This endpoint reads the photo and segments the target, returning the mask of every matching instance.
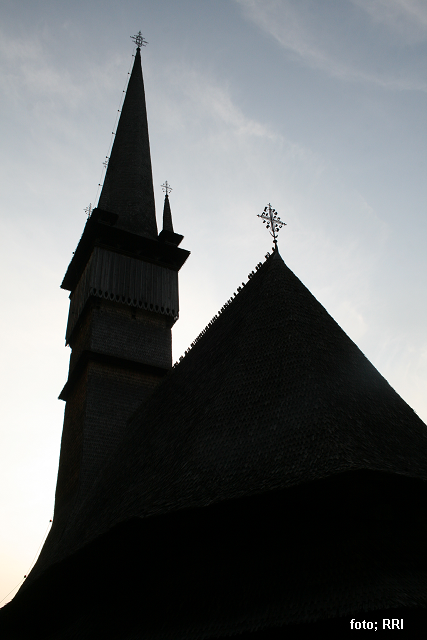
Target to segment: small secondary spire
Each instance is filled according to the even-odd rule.
[[[257,214],[257,217],[260,217],[263,221],[264,224],[267,223],[266,229],[270,229],[270,234],[273,238],[274,246],[274,250],[277,250],[277,237],[278,233],[282,226],[286,226],[286,223],[281,220],[276,211],[269,203],[261,214]]]
[[[163,230],[173,232],[173,228],[172,217],[169,199],[169,194],[172,190],[172,189],[166,180],[165,183],[161,185],[162,189],[165,194],[164,208],[163,213]]]

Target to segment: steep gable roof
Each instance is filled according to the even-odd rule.
[[[87,499],[68,526],[58,547],[48,552],[51,561],[63,557],[117,524],[133,517],[145,517],[285,488],[355,470],[379,471],[427,480],[427,430],[425,425],[379,373],[358,348],[285,264],[278,253],[274,253],[203,334],[179,365],[172,371],[131,421],[128,432]]]

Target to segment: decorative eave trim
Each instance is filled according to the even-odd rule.
[[[177,271],[99,247],[95,247],[83,271],[79,282],[75,287],[70,296],[70,310],[66,333],[66,344],[70,343],[73,331],[89,298],[95,297],[130,306],[151,312],[169,316],[173,320],[172,324],[177,320],[179,313],[178,282],[178,275]]]
[[[112,251],[174,270],[179,271],[191,252],[160,240],[146,237],[115,227],[118,218],[116,214],[98,209],[94,209],[86,224],[81,238],[60,287],[71,292],[75,288],[95,246],[104,247]]]

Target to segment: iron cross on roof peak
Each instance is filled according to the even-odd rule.
[[[167,181],[167,179],[164,184],[161,185],[163,191],[168,197],[168,195],[172,190],[172,189]]]
[[[138,50],[141,46],[146,46],[148,43],[142,35],[141,31],[139,31],[137,35],[131,36],[130,37],[134,42],[137,46]]]
[[[273,238],[274,244],[274,249],[277,250],[277,235],[282,226],[286,226],[286,223],[281,220],[274,208],[273,209],[270,203],[269,203],[261,214],[256,215],[262,219],[264,224],[267,223],[266,229],[270,229],[270,234]]]

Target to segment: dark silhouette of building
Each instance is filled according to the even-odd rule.
[[[178,272],[189,253],[177,247],[183,237],[174,233],[167,193],[165,200],[163,231],[157,236],[143,82],[138,48],[98,208],[91,215],[61,286],[71,291],[67,339],[72,348],[69,376],[61,395],[66,404],[53,526],[36,565],[14,601],[3,609],[2,622],[7,637],[158,639],[241,638],[281,638],[292,633],[350,631],[350,620],[376,623],[381,630],[383,618],[404,621],[404,628],[422,631],[427,621],[426,493],[427,471],[427,427],[390,386],[275,252],[259,263],[235,297],[227,302],[192,345],[184,358],[172,369],[170,328],[178,316]]]
[[[72,348],[68,380],[60,396],[66,404],[55,504],[55,520],[66,522],[74,505],[84,499],[97,474],[125,431],[126,422],[172,366],[171,328],[178,317],[178,271],[190,253],[178,247],[184,236],[174,234],[169,199],[166,193],[163,218],[163,230],[158,235],[156,220],[148,130],[140,54],[138,47],[97,209],[92,212],[61,286],[71,292],[66,341]]]

